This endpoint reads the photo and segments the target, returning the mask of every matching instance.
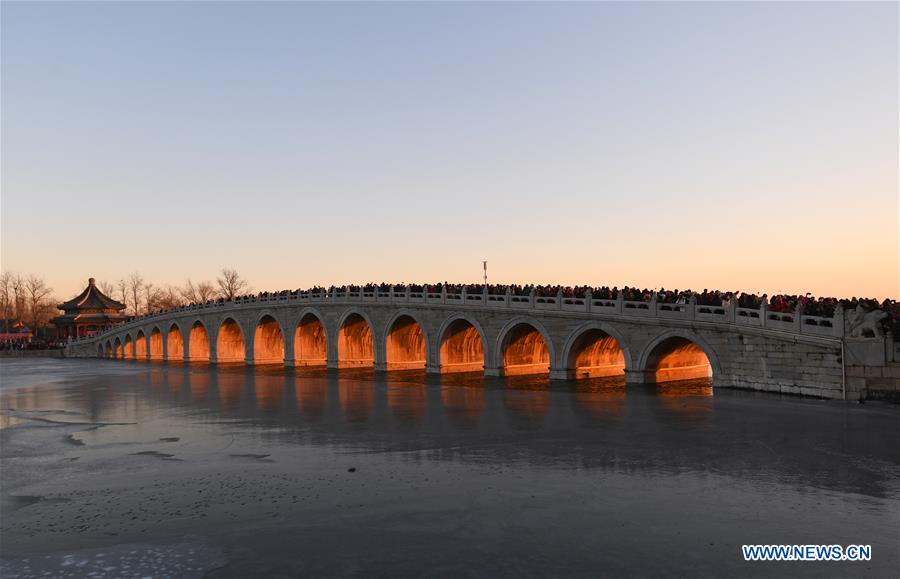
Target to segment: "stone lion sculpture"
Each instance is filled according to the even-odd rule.
[[[887,312],[879,309],[868,311],[860,304],[854,309],[848,310],[847,315],[847,332],[850,337],[868,337],[870,335],[877,338],[883,337],[883,332],[880,321],[887,317]]]

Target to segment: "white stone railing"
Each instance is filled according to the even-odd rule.
[[[132,328],[139,328],[151,322],[189,313],[199,314],[265,304],[280,305],[302,305],[308,303],[358,303],[444,305],[463,308],[484,309],[578,312],[600,316],[620,316],[624,318],[649,318],[709,322],[720,324],[761,328],[797,334],[837,338],[844,335],[843,313],[838,309],[833,318],[803,315],[799,310],[787,313],[770,311],[765,303],[758,309],[738,307],[734,304],[724,305],[702,305],[694,302],[682,303],[657,302],[655,293],[649,301],[626,301],[621,294],[615,299],[593,297],[589,291],[584,297],[563,296],[561,292],[554,296],[495,294],[484,292],[470,293],[463,289],[460,293],[437,292],[391,291],[375,290],[296,292],[240,297],[233,300],[197,304],[156,312],[131,319],[123,324],[89,337],[84,337],[74,341],[91,341]]]

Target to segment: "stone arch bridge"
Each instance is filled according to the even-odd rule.
[[[489,375],[548,373],[550,378],[560,380],[624,374],[628,382],[644,384],[711,376],[713,388],[732,387],[833,398],[859,399],[861,388],[848,388],[843,319],[779,313],[728,306],[634,302],[617,299],[492,295],[487,293],[333,291],[329,293],[293,292],[187,306],[137,318],[99,334],[68,343],[67,356],[143,360],[257,364],[320,365],[332,368],[370,366],[378,370],[422,368],[434,373],[482,371]],[[886,349],[882,338],[875,348]]]

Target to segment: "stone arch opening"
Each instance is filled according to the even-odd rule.
[[[205,327],[198,321],[193,324],[190,331],[188,340],[189,358],[190,361],[209,361],[210,355],[210,344],[208,334]]]
[[[550,354],[548,346],[541,332],[528,322],[520,322],[511,328],[504,337],[501,349],[502,355],[503,374],[509,376],[514,375],[550,373]]]
[[[566,367],[570,370],[573,378],[578,379],[615,376],[624,376],[625,370],[625,354],[615,338],[599,328],[592,328],[581,333],[573,342],[569,353]]]
[[[117,337],[114,343],[114,357],[117,359],[124,359],[124,352],[122,344],[119,338]]]
[[[100,358],[104,358],[105,356],[104,348],[102,344],[103,343],[99,344],[98,345],[98,353],[97,357]]]
[[[124,351],[124,358],[129,360],[134,359],[134,342],[130,335],[126,335],[125,338],[123,353]]]
[[[105,346],[105,357],[108,358],[114,358],[115,354],[111,343],[108,339]]]
[[[147,340],[143,331],[138,331],[135,341],[135,357],[139,360],[146,360],[147,356]]]
[[[400,315],[392,324],[388,330],[386,338],[385,349],[387,369],[392,370],[415,369],[424,369],[426,365],[426,340],[424,332],[420,324],[412,317],[408,315]]]
[[[672,336],[661,341],[651,350],[645,365],[647,381],[656,383],[703,378],[712,378],[712,365],[708,357],[702,348],[694,342],[686,338],[678,336]]]
[[[327,339],[324,324],[314,313],[306,313],[300,320],[295,330],[294,351],[295,364],[305,366],[320,366],[326,364],[327,356]]]
[[[270,315],[265,315],[258,322],[254,332],[254,351],[253,358],[254,364],[275,364],[284,362],[285,344],[283,335],[279,323]]]
[[[478,329],[468,320],[460,318],[450,323],[444,332],[440,344],[439,361],[441,373],[449,373],[483,371],[485,364],[484,340]]]
[[[169,329],[166,336],[166,360],[182,360],[184,356],[184,350],[183,337],[180,329],[177,324],[173,324]]]
[[[163,360],[163,340],[161,331],[158,327],[154,327],[151,331],[148,342],[149,356],[151,360]]]
[[[231,318],[227,318],[221,325],[218,332],[216,344],[217,348],[216,355],[216,361],[220,363],[243,362],[245,358],[244,341],[243,334],[239,325],[236,321]]]
[[[374,362],[374,341],[371,328],[367,321],[359,314],[354,313],[347,316],[340,328],[337,339],[338,351],[338,367],[372,366]]]

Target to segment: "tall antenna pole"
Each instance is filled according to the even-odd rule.
[[[485,288],[487,285],[487,261],[482,261],[483,265],[484,275],[484,282]]]

